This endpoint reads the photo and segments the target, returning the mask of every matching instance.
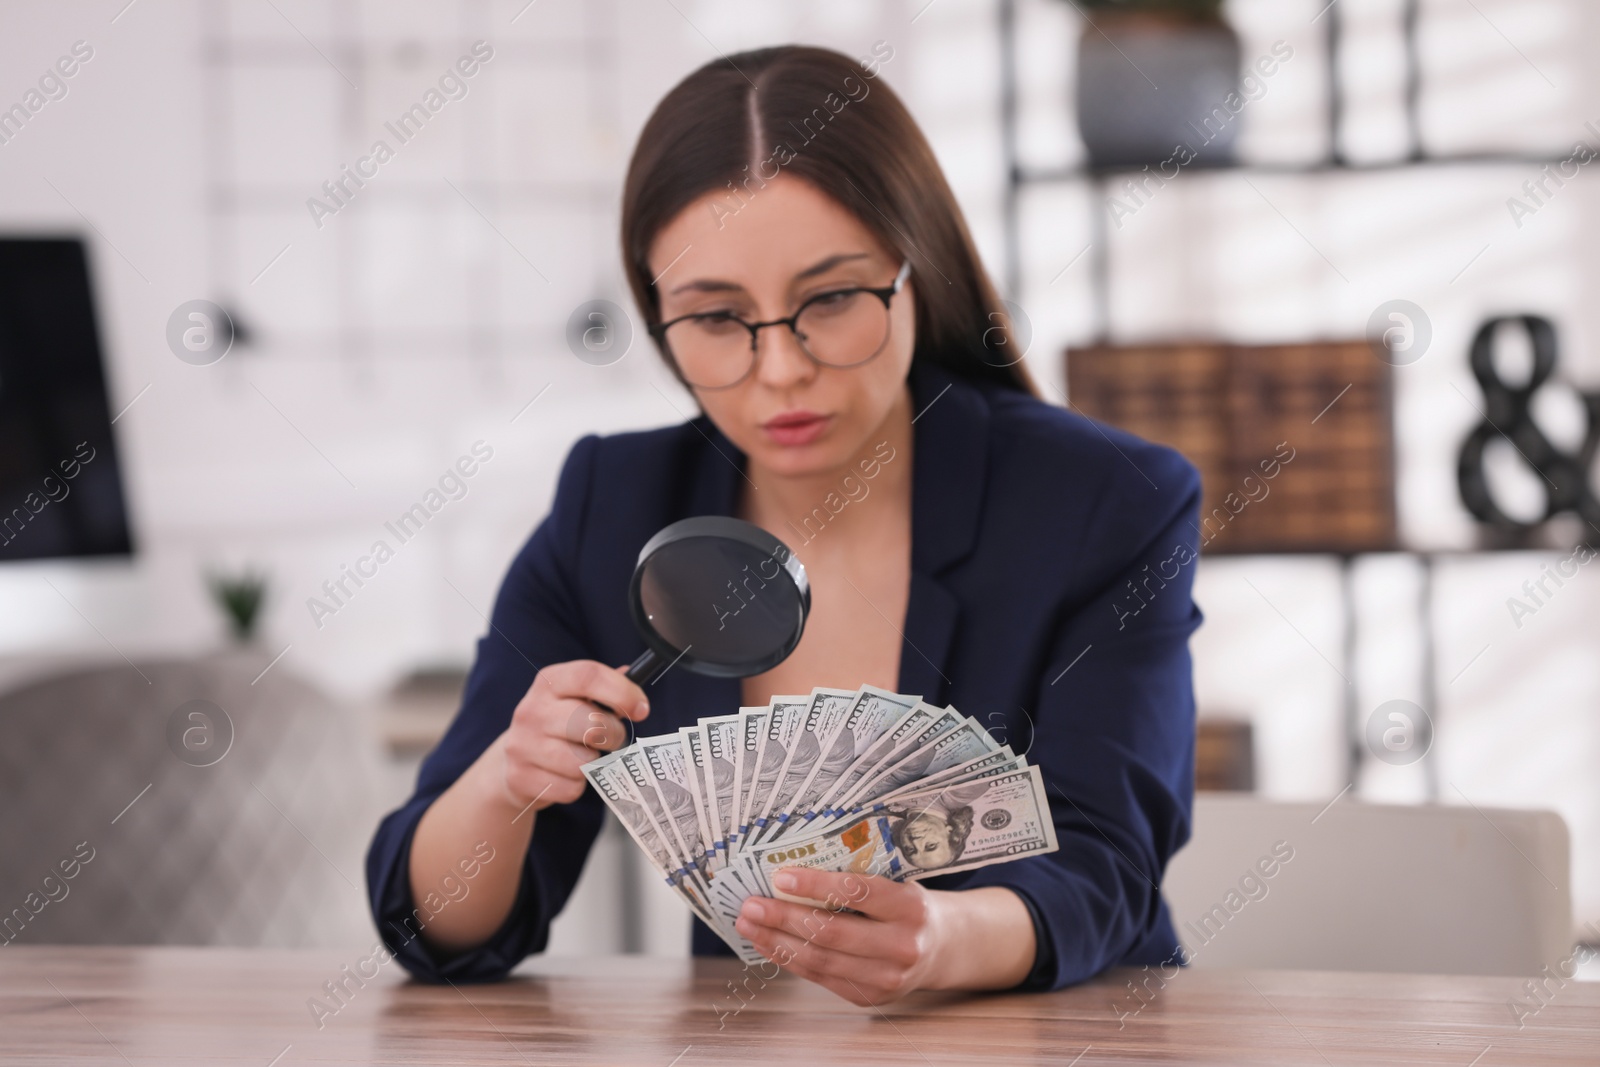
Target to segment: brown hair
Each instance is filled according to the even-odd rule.
[[[730,216],[780,172],[804,179],[851,211],[882,243],[911,261],[917,296],[914,360],[935,364],[963,376],[1038,394],[1012,342],[1010,319],[980,261],[960,209],[924,136],[898,97],[877,79],[878,63],[893,57],[893,50],[880,42],[874,57],[857,62],[837,52],[816,47],[784,46],[744,52],[709,62],[685,78],[662,99],[643,128],[631,160],[624,186],[621,235],[624,264],[633,296],[651,325],[660,322],[660,309],[647,258],[652,240],[682,209],[709,191],[726,188],[726,199],[711,210]]]

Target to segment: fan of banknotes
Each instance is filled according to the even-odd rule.
[[[748,895],[790,897],[772,890],[770,874],[791,865],[909,880],[961,871],[1056,850],[1057,840],[1038,768],[996,741],[973,717],[874,687],[855,690],[816,689],[808,696],[776,697],[767,706],[741,708],[738,714],[706,718],[675,733],[644,738],[584,765],[584,774],[668,883],[749,964],[764,959],[733,925]]]

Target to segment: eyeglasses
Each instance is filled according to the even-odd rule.
[[[829,290],[809,297],[791,317],[753,324],[727,311],[689,314],[648,328],[651,335],[659,342],[690,386],[703,389],[723,389],[741,383],[754,371],[759,353],[758,344],[759,330],[772,326],[788,326],[802,351],[818,365],[843,369],[869,362],[886,347],[890,332],[890,303],[910,274],[910,262],[906,259],[889,287],[852,287]]]

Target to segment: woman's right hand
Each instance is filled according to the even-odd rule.
[[[587,784],[580,768],[602,752],[612,751],[628,741],[622,718],[638,723],[650,714],[644,691],[623,672],[592,660],[575,660],[545,666],[515,709],[509,726],[494,743],[501,750],[505,796],[519,813],[578,800]],[[598,704],[616,711],[604,710]]]
[[[458,884],[463,849],[486,845],[495,862],[482,864],[469,897],[449,897],[460,902],[430,916],[422,932],[423,939],[440,951],[460,952],[484,943],[503,925],[515,903],[535,821],[528,812],[579,799],[587,784],[580,769],[600,752],[616,749],[627,741],[626,727],[618,716],[597,706],[600,702],[635,723],[648,715],[648,702],[642,690],[625,672],[588,659],[551,664],[538,672],[531,686],[514,710],[511,723],[423,813],[413,837],[407,874],[414,900],[423,901],[440,886]]]

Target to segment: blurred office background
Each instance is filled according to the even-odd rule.
[[[1600,919],[1600,569],[1584,566],[1533,601],[1525,590],[1588,532],[1570,514],[1521,537],[1486,532],[1461,501],[1457,455],[1486,403],[1466,356],[1479,325],[1495,315],[1542,315],[1555,326],[1560,363],[1534,409],[1560,449],[1580,452],[1586,426],[1580,391],[1598,390],[1600,186],[1586,164],[1532,186],[1584,144],[1600,152],[1600,73],[1589,60],[1600,10],[1578,0],[1236,0],[1222,8],[1241,66],[1261,73],[1241,87],[1227,156],[1176,168],[1102,167],[1080,136],[1080,59],[1129,29],[1121,12],[1065,0],[864,0],[741,4],[712,0],[467,0],[427,3],[290,0],[13,3],[0,42],[0,106],[11,107],[66,55],[75,71],[0,143],[0,226],[6,237],[75,236],[85,241],[132,554],[6,560],[0,585],[0,709],[37,717],[59,702],[105,709],[74,762],[7,832],[7,851],[50,865],[80,840],[144,834],[151,857],[110,859],[150,917],[109,927],[179,940],[368,943],[360,856],[374,819],[407,795],[418,760],[447,720],[503,569],[548,505],[561,458],[578,435],[677,422],[695,409],[656,359],[624,291],[616,240],[621,179],[633,137],[674,81],[717,54],[796,40],[872,56],[930,137],[992,272],[1032,331],[1026,361],[1050,399],[1068,400],[1068,350],[1296,345],[1302,361],[1369,337],[1373,315],[1397,300],[1428,338],[1419,356],[1363,365],[1393,521],[1366,541],[1279,552],[1264,532],[1285,496],[1250,505],[1234,533],[1261,522],[1259,550],[1208,553],[1195,594],[1208,619],[1194,640],[1198,699],[1224,784],[1283,802],[1359,801],[1559,812],[1569,832],[1573,931]],[[379,538],[478,442],[493,453],[415,536],[330,613],[308,606]],[[607,834],[552,947],[571,952],[622,948],[620,838]],[[160,728],[190,698],[224,709],[241,740],[208,768],[175,764],[165,736],[118,729],[119,706],[135,706]],[[290,869],[277,902],[220,906],[187,924],[156,917],[189,883],[169,865],[214,866],[221,856],[241,895],[264,868]],[[633,338],[621,358],[578,358],[567,338],[573,314],[595,299],[626,307]],[[181,360],[168,336],[198,299],[226,308],[236,330],[224,359]],[[1513,517],[1537,518],[1545,489],[1513,449],[1497,443],[1486,458],[1496,498]],[[1417,758],[1386,760],[1366,741],[1366,723],[1391,700],[1425,712]],[[387,130],[482,40],[493,50],[404,144]],[[687,916],[670,896],[646,891],[642,949],[685,953]],[[11,781],[26,782],[58,737],[3,723]],[[325,191],[382,137],[397,149],[342,205]],[[197,774],[249,773],[208,794],[212,817],[197,817]],[[1319,467],[1288,464],[1279,479],[1317,497]],[[1528,341],[1504,330],[1497,351],[1512,381]],[[60,903],[59,940],[89,920]],[[236,636],[224,600],[250,632]]]

